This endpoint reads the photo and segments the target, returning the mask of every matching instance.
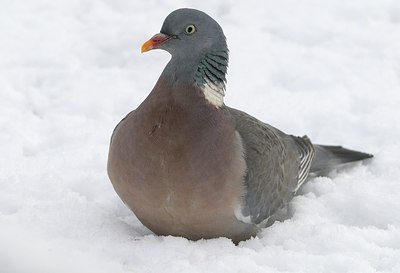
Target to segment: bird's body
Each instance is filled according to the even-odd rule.
[[[248,229],[245,224],[237,223],[237,227],[233,223],[237,221],[233,212],[241,201],[240,196],[244,193],[243,176],[245,165],[240,139],[235,133],[235,129],[226,112],[220,111],[209,105],[200,102],[201,89],[183,104],[174,101],[168,89],[162,89],[167,94],[153,94],[123,120],[114,132],[109,159],[109,173],[117,192],[143,223],[157,234],[186,236],[195,239],[225,236],[236,237]],[[183,86],[179,88],[185,93],[186,88]],[[229,175],[221,176],[222,170]],[[203,160],[204,155],[208,160]],[[131,155],[141,155],[136,157]]]
[[[347,151],[346,158],[340,158],[326,146],[314,146],[306,137],[300,138],[288,135],[240,111],[224,106],[223,101],[225,76],[228,59],[228,52],[222,30],[212,18],[198,10],[180,9],[169,15],[164,23],[161,33],[153,37],[146,45],[145,51],[154,48],[163,48],[171,53],[172,57],[152,91],[139,107],[126,116],[115,128],[110,146],[108,166],[109,177],[121,199],[131,208],[141,222],[157,234],[183,236],[191,239],[227,237],[237,242],[253,236],[275,212],[292,198],[298,188],[306,179],[313,163],[316,167],[315,172],[324,171],[332,167],[329,162],[336,160],[334,165],[369,157],[369,155],[335,147],[337,151]],[[316,150],[319,163],[315,165],[313,161]]]

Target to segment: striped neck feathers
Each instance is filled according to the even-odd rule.
[[[227,67],[228,65],[228,54],[227,49],[223,51],[217,51],[210,53],[206,54],[204,59],[200,63],[197,68],[195,75],[195,82],[200,88],[203,92],[206,100],[211,104],[217,108],[220,108],[224,103],[225,88]]]

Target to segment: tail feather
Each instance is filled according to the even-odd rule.
[[[353,162],[362,160],[373,157],[373,155],[357,151],[347,149],[340,146],[315,145],[314,145],[315,152],[315,156],[311,166],[310,172],[316,175],[320,175],[325,174],[339,166],[345,164]]]

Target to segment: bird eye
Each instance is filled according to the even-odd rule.
[[[193,34],[196,30],[195,26],[191,24],[192,25],[188,25],[185,30],[186,33],[189,34]]]

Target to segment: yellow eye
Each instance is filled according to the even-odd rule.
[[[190,25],[189,25],[185,28],[185,32],[188,34],[193,34],[196,30],[195,26],[192,24]]]

